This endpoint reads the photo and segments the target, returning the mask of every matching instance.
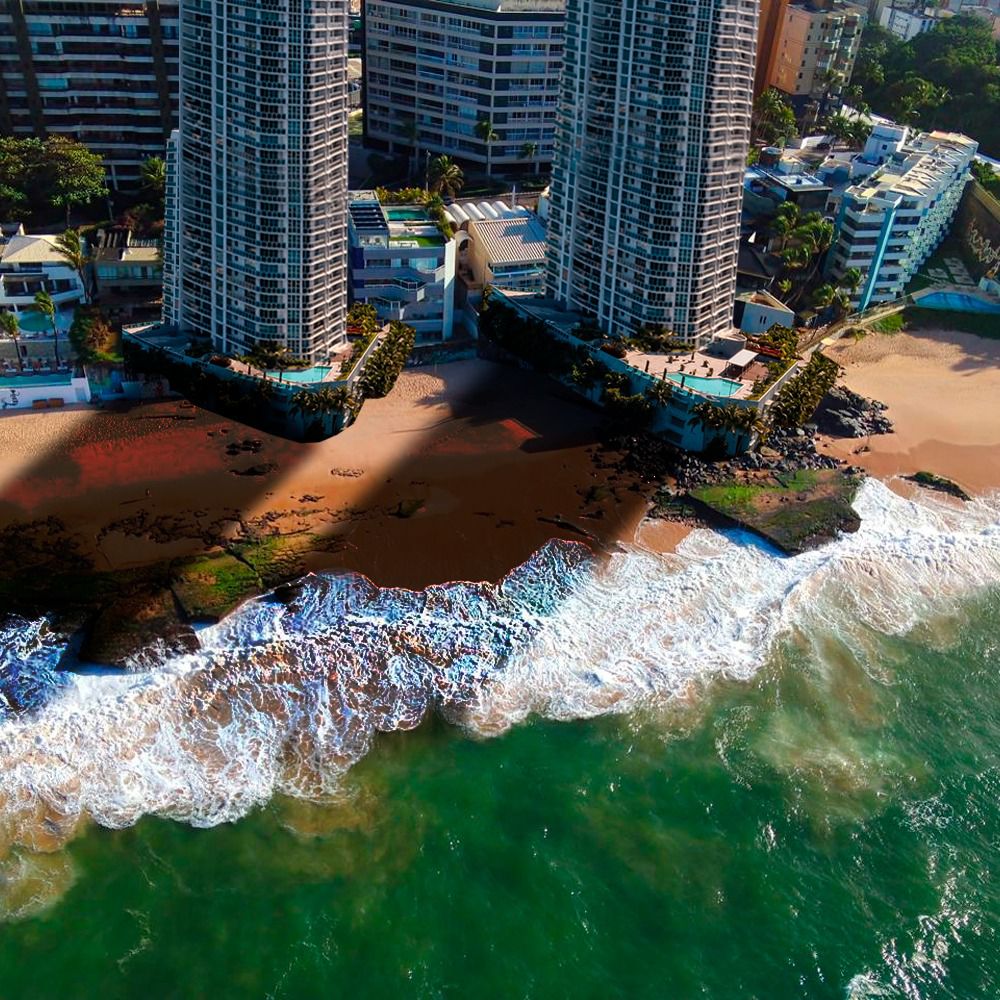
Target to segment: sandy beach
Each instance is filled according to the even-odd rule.
[[[0,527],[55,516],[98,568],[116,569],[193,554],[250,526],[268,532],[309,531],[337,538],[334,551],[310,556],[310,569],[345,568],[361,571],[380,584],[418,587],[454,579],[496,580],[553,537],[586,541],[599,550],[632,538],[646,508],[641,494],[598,448],[599,415],[544,378],[477,359],[404,374],[389,398],[368,401],[357,423],[342,435],[318,444],[298,444],[271,437],[182,402],[136,406],[126,412],[81,409],[0,416]]]
[[[865,440],[825,439],[820,448],[861,467],[882,479],[924,470],[952,479],[972,493],[1000,489],[1000,341],[943,330],[888,335],[871,333],[858,342],[842,340],[826,352],[845,368],[845,385],[859,393],[885,402],[896,432]],[[857,451],[867,444],[869,452]]]

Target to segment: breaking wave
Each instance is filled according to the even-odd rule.
[[[200,634],[203,649],[145,673],[77,675],[58,672],[59,650],[40,623],[17,622],[0,635],[0,686],[19,713],[0,722],[0,841],[35,846],[68,838],[84,816],[120,828],[150,813],[205,827],[236,818],[278,793],[318,799],[334,792],[345,771],[365,754],[378,733],[413,728],[432,711],[478,735],[496,735],[533,713],[563,719],[632,710],[675,697],[714,677],[749,678],[764,664],[780,637],[831,629],[849,641],[866,629],[898,634],[981,585],[1000,581],[1000,504],[978,500],[959,509],[931,498],[905,500],[872,479],[858,493],[862,529],[814,552],[786,559],[742,533],[693,532],[676,556],[660,557],[632,548],[599,562],[582,544],[552,541],[498,584],[453,583],[420,591],[380,588],[359,575],[307,576],[291,604],[262,597]]]

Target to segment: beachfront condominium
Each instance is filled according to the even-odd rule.
[[[868,167],[869,173],[848,187],[840,203],[836,235],[827,266],[831,278],[838,279],[849,269],[856,268],[864,277],[851,302],[858,311],[897,298],[948,233],[970,176],[970,165],[977,151],[977,143],[964,135],[942,132],[911,134],[905,126],[881,124],[874,129],[861,156],[854,162]]]
[[[68,135],[80,141],[104,157],[112,187],[135,187],[139,181],[142,161],[153,156],[163,156],[165,142],[177,119],[179,0],[8,0],[0,5],[0,134],[24,136]]]
[[[568,0],[567,37],[551,195],[548,274],[550,293],[566,307],[590,316],[609,333],[628,337],[645,325],[666,327],[687,343],[698,344],[731,328],[740,228],[742,189],[748,144],[757,22],[757,0]]]
[[[182,0],[180,129],[171,152],[165,275],[165,320],[186,333],[210,338],[215,349],[229,355],[243,354],[258,341],[279,341],[294,355],[322,362],[344,341],[347,286],[347,58],[348,0],[268,0],[255,4],[220,3],[216,0]]]
[[[367,0],[365,7],[365,133],[368,146],[425,160],[427,154],[447,154],[481,171],[539,170],[551,165],[563,48],[565,0]]]

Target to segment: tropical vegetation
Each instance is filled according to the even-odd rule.
[[[384,339],[368,358],[363,372],[357,384],[363,398],[380,398],[386,396],[393,388],[415,344],[415,332],[413,328],[399,321],[391,321]]]
[[[21,355],[19,339],[20,339],[21,331],[17,315],[12,311],[4,310],[0,312],[0,334],[12,341],[14,348],[19,370],[23,372],[24,368],[23,360]]]
[[[770,418],[773,427],[786,429],[800,427],[810,420],[823,398],[835,384],[841,372],[838,364],[817,351],[801,371],[779,389],[770,408]]]
[[[797,135],[798,129],[794,112],[787,98],[781,91],[771,87],[764,91],[754,102],[752,111],[751,126],[752,145],[784,146]]]
[[[428,175],[429,179],[428,190],[433,194],[442,195],[453,198],[458,194],[464,185],[464,173],[458,164],[447,155],[440,155],[430,160]]]
[[[56,363],[60,363],[59,346],[59,335],[57,319],[57,308],[49,292],[45,290],[40,290],[35,295],[33,309],[48,319],[53,336],[53,350]]]
[[[992,36],[989,22],[974,15],[960,15],[940,21],[936,27],[905,42],[872,23],[865,29],[853,74],[851,92],[859,95],[881,114],[907,124],[963,132],[977,139],[983,153],[1000,158],[1000,44]]]
[[[86,267],[90,260],[84,242],[76,229],[68,229],[56,237],[55,250],[77,274],[80,279],[83,288],[84,304],[90,304],[90,289],[86,271]]]
[[[50,218],[54,212],[64,213],[68,229],[71,210],[91,203],[107,194],[105,169],[101,157],[76,140],[60,135],[52,135],[45,139],[0,136],[0,217],[8,220],[30,218],[37,221]]]
[[[120,336],[96,307],[81,306],[77,309],[68,334],[68,339],[78,360],[85,363],[100,362],[118,362],[122,361]]]

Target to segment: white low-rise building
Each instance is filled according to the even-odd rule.
[[[469,233],[467,260],[474,285],[479,288],[491,285],[505,290],[543,294],[545,285],[546,231],[538,217],[525,207],[508,208],[500,202],[450,205],[448,216]]]
[[[454,329],[456,241],[446,235],[422,205],[383,205],[374,191],[354,191],[349,196],[350,301],[373,305],[383,323],[398,319],[416,330],[418,344],[451,339]]]
[[[765,333],[775,325],[794,326],[794,311],[766,290],[759,290],[738,295],[735,300],[734,323],[742,333],[756,335]]]
[[[50,294],[57,308],[74,307],[85,299],[85,289],[79,274],[58,251],[55,235],[20,235],[11,236],[0,249],[0,309],[35,315],[34,298],[37,293],[44,290]]]
[[[859,270],[865,278],[851,302],[860,311],[875,303],[891,301],[902,295],[906,285],[947,235],[970,175],[970,165],[978,148],[975,141],[961,134],[941,132],[920,133],[911,137],[906,129],[898,126],[892,134],[872,134],[864,154],[866,161],[882,161],[870,174],[847,188],[840,203],[835,240],[826,270],[833,278],[840,278],[850,267]]]

